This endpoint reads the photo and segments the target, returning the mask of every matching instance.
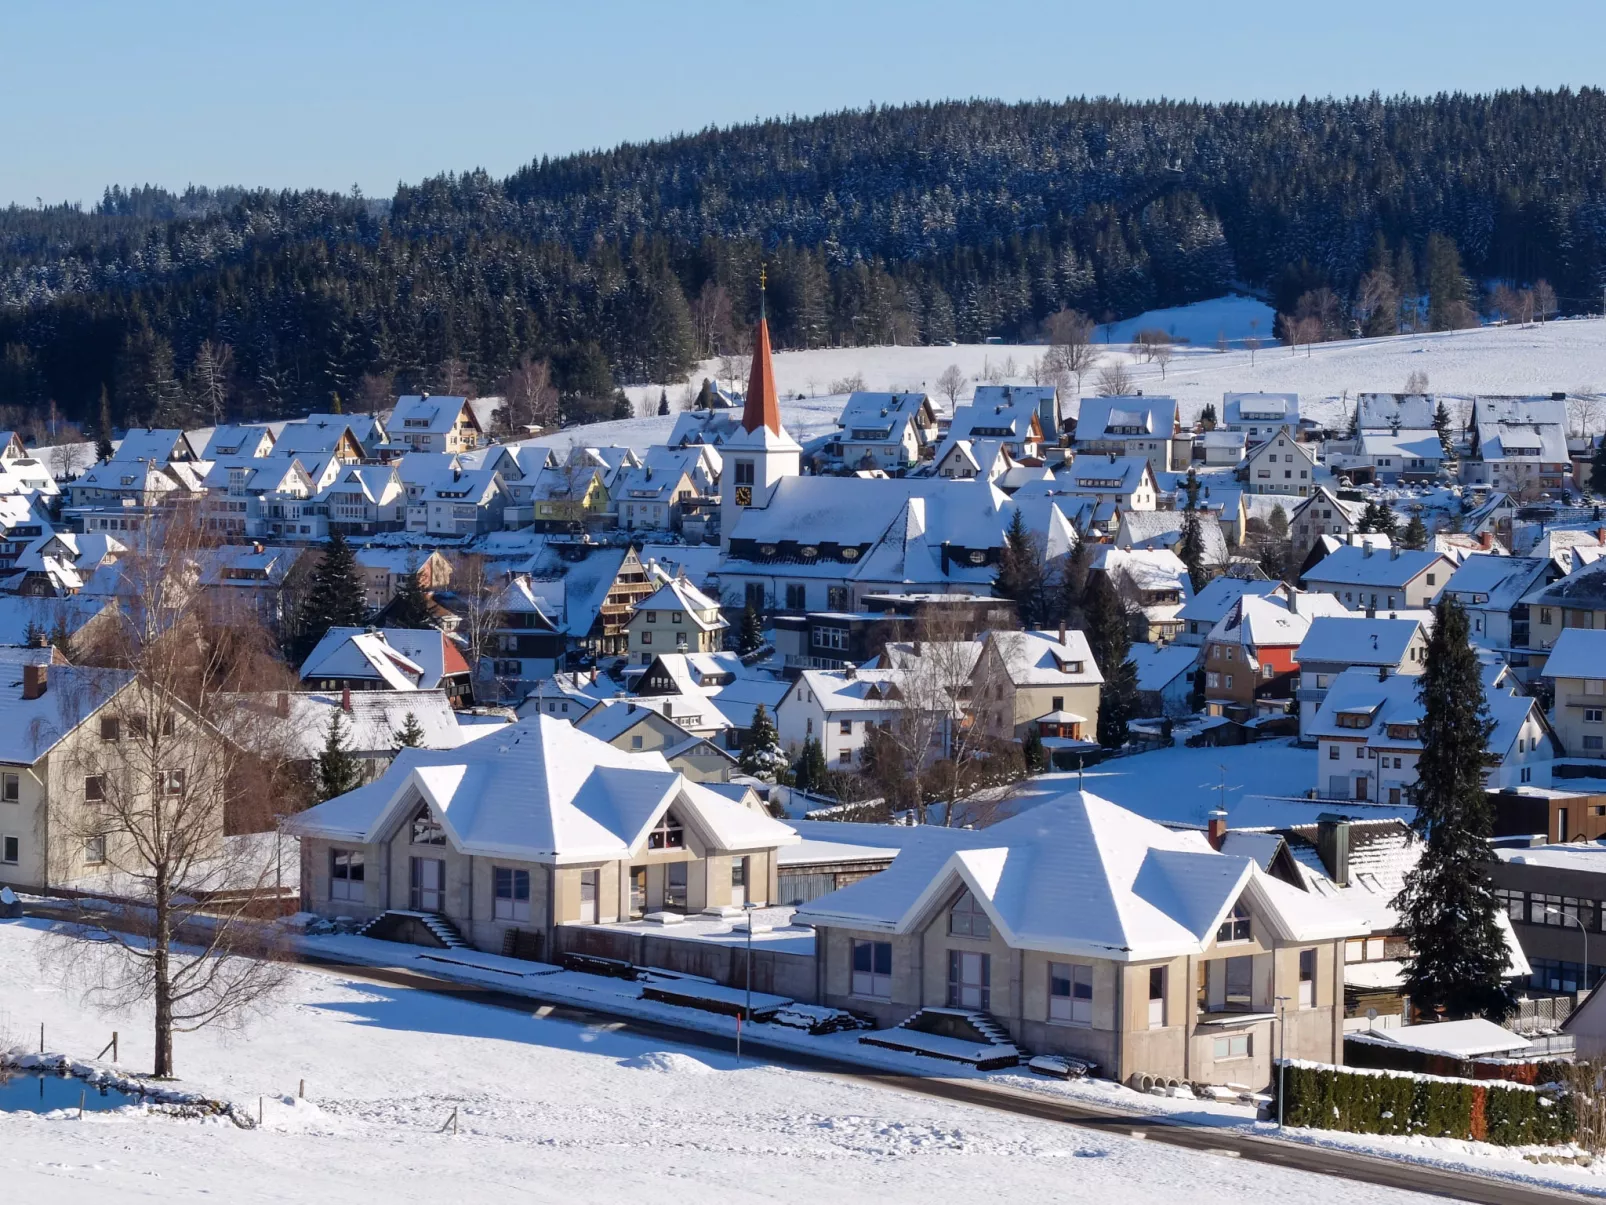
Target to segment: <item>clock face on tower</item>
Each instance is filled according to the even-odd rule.
[[[752,494],[752,490],[751,486],[746,485],[736,486],[735,493],[735,505],[742,507],[747,507],[751,505]]]

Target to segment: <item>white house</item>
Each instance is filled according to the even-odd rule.
[[[1248,492],[1255,494],[1291,494],[1304,497],[1312,493],[1317,473],[1317,460],[1311,445],[1299,442],[1287,428],[1282,428],[1247,456],[1242,471]]]
[[[486,440],[472,406],[462,396],[434,396],[426,394],[400,396],[389,420],[389,428],[392,441],[406,450],[416,452],[455,453],[475,449]]]
[[[841,449],[841,462],[850,469],[906,469],[919,463],[937,436],[937,419],[928,396],[918,392],[896,393],[856,392],[851,394],[838,419],[839,430],[836,439]]]
[[[645,666],[661,653],[712,653],[722,650],[725,630],[730,626],[721,616],[719,603],[684,579],[673,579],[663,584],[651,595],[635,604],[627,626],[629,663]]]
[[[1091,398],[1083,401],[1077,423],[1074,446],[1079,453],[1145,458],[1156,474],[1184,469],[1191,458],[1192,437],[1179,431],[1175,398],[1139,395]]]
[[[1300,674],[1297,696],[1300,704],[1300,737],[1307,740],[1315,717],[1333,682],[1348,669],[1362,667],[1376,674],[1420,675],[1425,667],[1427,632],[1421,621],[1405,618],[1370,618],[1355,612],[1344,616],[1321,616],[1313,619],[1295,655]]]
[[[1374,479],[1379,483],[1390,484],[1401,482],[1429,482],[1437,479],[1442,472],[1444,459],[1443,445],[1436,430],[1431,428],[1424,430],[1403,428],[1397,431],[1364,431],[1361,436],[1359,452],[1360,462],[1372,469]]]
[[[1300,398],[1298,393],[1239,393],[1229,392],[1224,394],[1222,424],[1225,430],[1243,435],[1248,448],[1257,447],[1284,427],[1298,431],[1300,418]]]

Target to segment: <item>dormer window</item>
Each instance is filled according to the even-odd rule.
[[[950,910],[949,919],[949,935],[969,937],[986,940],[991,938],[991,926],[987,915],[971,892],[966,890]]]
[[[1234,905],[1231,911],[1218,928],[1216,939],[1218,944],[1234,942],[1245,942],[1251,940],[1251,924],[1249,915],[1240,902],[1239,903]]]
[[[684,829],[672,812],[666,812],[656,827],[648,835],[648,850],[680,849],[684,847]]]
[[[1339,711],[1336,716],[1336,723],[1338,727],[1354,729],[1364,729],[1370,726],[1372,714],[1371,710]]]

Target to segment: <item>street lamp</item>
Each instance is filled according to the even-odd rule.
[[[1579,927],[1583,938],[1583,965],[1579,985],[1582,990],[1589,990],[1590,986],[1588,954],[1588,932],[1577,912],[1570,913],[1564,908],[1556,909],[1547,905],[1545,910],[1547,914],[1558,914],[1564,923],[1570,921]]]
[[[1277,1008],[1279,1027],[1278,1078],[1278,1127],[1280,1131],[1283,1127],[1283,1122],[1285,1099],[1285,1080],[1286,1062],[1285,1058],[1286,1040],[1286,1005],[1292,998],[1288,996],[1280,995],[1273,998]]]
[[[750,900],[745,900],[742,906],[746,919],[746,995],[744,1016],[738,1018],[736,1045],[736,1059],[739,1067],[741,1059],[741,1036],[743,1019],[751,1019],[753,913],[759,906]]]

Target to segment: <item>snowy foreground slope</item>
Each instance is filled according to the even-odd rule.
[[[7,1199],[34,1203],[217,1200],[438,1202],[442,1200],[739,1202],[763,1200],[857,1202],[1061,1198],[1071,1177],[1079,1193],[1107,1205],[1155,1201],[1228,1202],[1317,1198],[1330,1203],[1411,1201],[1423,1198],[762,1065],[734,1068],[730,1059],[630,1036],[399,989],[374,988],[305,969],[296,973],[285,996],[243,1034],[180,1036],[176,1055],[187,1086],[251,1104],[268,1093],[263,1132],[128,1113],[89,1114],[83,1121],[0,1113],[0,1181]],[[149,1066],[145,1018],[85,1012],[41,967],[38,954],[56,941],[32,926],[0,923],[0,1034],[18,1042],[45,1021],[50,1048],[92,1054],[119,1028],[125,1065]],[[459,1109],[459,1135],[437,1133],[454,1108]],[[305,1078],[309,1101],[294,1104],[297,1081]]]
[[[1430,391],[1465,397],[1478,393],[1606,393],[1606,323],[1598,319],[1567,320],[1526,327],[1500,327],[1318,344],[1296,352],[1272,345],[1252,354],[1238,345],[1223,354],[1206,342],[1179,347],[1163,378],[1159,366],[1135,360],[1119,339],[1140,326],[1175,326],[1180,332],[1227,328],[1239,339],[1246,302],[1240,298],[1225,298],[1139,317],[1116,327],[1116,346],[1102,349],[1106,363],[1125,363],[1138,389],[1179,398],[1183,418],[1190,423],[1207,402],[1220,408],[1224,391],[1300,392],[1306,415],[1335,423],[1358,392],[1402,390],[1413,371],[1427,373]],[[918,389],[937,394],[937,379],[949,365],[958,365],[969,380],[959,399],[965,402],[974,384],[1012,362],[1015,370],[1008,382],[1030,384],[1029,365],[1045,351],[1042,346],[963,345],[952,347],[878,347],[776,352],[773,360],[787,428],[800,439],[832,429],[843,398],[830,396],[832,384],[860,374],[869,390]],[[565,447],[572,442],[647,445],[667,435],[674,418],[654,416],[572,429],[538,441]],[[661,385],[630,388],[638,407],[655,408]],[[692,381],[718,374],[718,364],[711,360],[692,371]],[[667,383],[671,406],[678,407],[684,383]],[[1096,393],[1096,368],[1083,381],[1084,396]],[[1591,422],[1597,429],[1606,423],[1606,406]],[[1258,331],[1265,338],[1269,324],[1263,321]]]

